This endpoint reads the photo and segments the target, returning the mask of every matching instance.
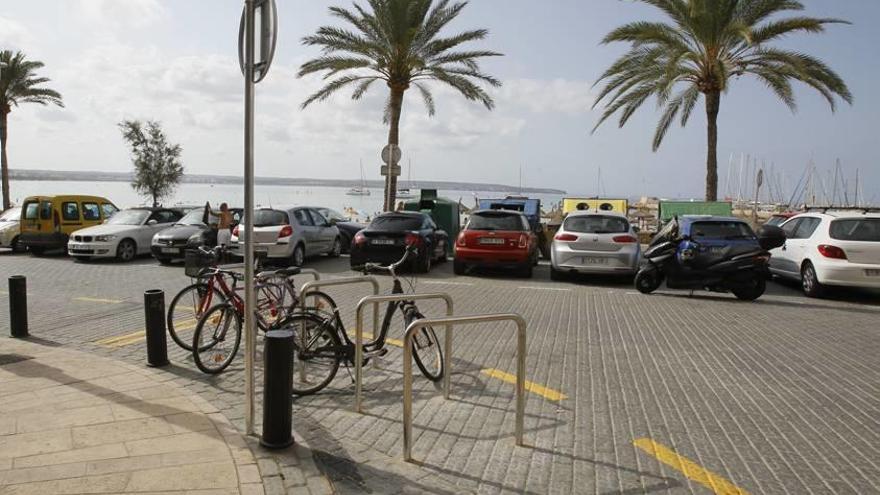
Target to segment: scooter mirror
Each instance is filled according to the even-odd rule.
[[[785,232],[780,228],[776,226],[762,226],[757,233],[759,245],[765,250],[771,250],[782,246],[786,240]]]

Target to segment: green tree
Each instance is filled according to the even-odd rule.
[[[797,15],[780,18],[779,14],[805,9],[799,1],[789,0],[639,0],[661,10],[671,22],[634,22],[615,29],[603,39],[603,43],[622,42],[631,44],[630,50],[614,62],[597,81],[605,83],[594,106],[604,101],[604,112],[593,131],[614,114],[620,112],[618,124],[621,128],[642,104],[653,96],[664,110],[653,139],[653,150],[657,150],[672,122],[677,118],[684,127],[701,95],[705,97],[708,147],[707,156],[706,201],[717,201],[717,120],[722,94],[728,91],[732,79],[745,75],[753,76],[765,85],[794,112],[797,108],[791,82],[798,81],[818,91],[828,102],[833,113],[837,96],[851,104],[853,97],[844,81],[822,61],[805,53],[768,46],[773,42],[794,33],[823,33],[826,24],[848,23],[842,19],[814,18]]]
[[[367,8],[355,3],[352,10],[330,6],[330,14],[346,22],[347,27],[323,26],[314,34],[303,39],[304,45],[321,47],[322,55],[305,63],[300,68],[299,77],[323,71],[327,84],[303,102],[302,109],[317,101],[322,101],[343,88],[353,87],[352,99],[359,100],[376,81],[383,81],[389,90],[383,121],[389,125],[388,144],[399,145],[399,129],[405,92],[413,86],[417,89],[432,117],[435,112],[435,100],[426,82],[435,81],[452,87],[468,100],[480,102],[489,110],[494,108],[493,99],[480,85],[501,86],[500,81],[482,72],[478,59],[502,55],[492,51],[459,49],[461,44],[484,39],[489,33],[486,29],[469,30],[451,36],[441,35],[441,31],[460,14],[468,2],[453,2],[445,0],[367,0]],[[397,184],[396,176],[386,183],[385,211],[393,209]]]
[[[132,160],[135,170],[134,177],[131,184],[134,189],[141,194],[152,198],[153,207],[159,206],[162,199],[170,195],[178,185],[183,175],[184,170],[180,160],[182,149],[179,144],[170,144],[159,123],[155,121],[140,122],[127,120],[118,124],[125,140],[131,148]]]
[[[0,51],[0,173],[2,180],[3,211],[11,206],[7,150],[8,128],[8,117],[13,107],[17,107],[23,103],[36,103],[42,105],[54,104],[63,107],[62,97],[57,91],[39,86],[50,81],[49,78],[36,76],[36,71],[44,66],[43,62],[27,60],[25,55],[21,51],[13,54],[10,50]]]

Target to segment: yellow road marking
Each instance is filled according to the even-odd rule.
[[[396,339],[390,338],[386,338],[385,341],[388,344],[402,348],[403,346],[403,341]],[[364,339],[373,340],[374,338],[373,334],[364,331],[363,335]],[[350,332],[349,334],[351,338],[354,338],[355,334],[354,332]]]
[[[633,444],[647,453],[654,456],[663,463],[681,472],[688,478],[708,488],[718,495],[749,495],[749,492],[735,485],[726,479],[704,468],[698,464],[682,456],[662,445],[648,438],[634,440]]]
[[[567,398],[567,396],[560,392],[543,386],[527,380],[525,383],[525,389],[528,391],[541,396],[552,401],[560,401]],[[491,377],[496,378],[509,383],[516,384],[516,376],[496,369],[482,369],[482,373]]]
[[[72,299],[76,301],[101,303],[112,304],[118,304],[123,302],[122,300],[108,299],[97,298],[85,297],[78,297]]]
[[[139,331],[112,337],[96,341],[97,344],[112,347],[121,347],[137,343],[146,340],[145,330],[141,330]],[[194,329],[198,324],[197,320],[185,320],[184,324],[175,327],[176,331],[180,332]]]

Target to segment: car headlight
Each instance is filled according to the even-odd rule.
[[[115,235],[103,235],[99,236],[95,236],[94,239],[97,242],[109,242],[114,240],[118,237]]]

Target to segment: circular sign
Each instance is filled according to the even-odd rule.
[[[254,83],[260,82],[267,74],[274,56],[277,39],[277,12],[275,0],[254,0],[254,7],[254,77]],[[239,48],[238,52],[240,65],[243,76],[245,73],[245,65],[246,45],[245,41],[246,29],[246,16],[247,2],[241,16],[239,36]]]
[[[389,144],[384,147],[381,153],[381,157],[384,163],[389,164],[393,160],[393,164],[397,164],[400,160],[402,156],[401,148],[396,145],[391,145]],[[393,157],[391,151],[393,148]]]

